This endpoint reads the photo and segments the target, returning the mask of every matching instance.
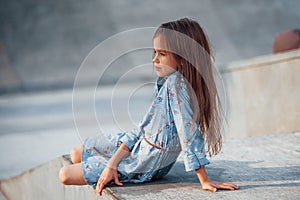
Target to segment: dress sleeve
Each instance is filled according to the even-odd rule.
[[[120,141],[126,145],[131,151],[133,147],[140,137],[141,135],[141,130],[139,130],[136,128],[134,128],[134,129],[128,132],[125,132],[124,136],[121,139],[120,137]]]
[[[181,146],[186,171],[190,171],[195,170],[208,164],[210,164],[206,157],[205,150],[205,144],[204,139],[197,125],[192,125],[193,121],[193,111],[190,104],[190,99],[188,94],[186,85],[182,82],[178,87],[176,91],[175,84],[169,85],[168,88],[169,93],[168,93],[170,101],[170,109],[174,118],[174,122],[177,130]]]

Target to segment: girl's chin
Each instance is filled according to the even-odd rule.
[[[158,77],[164,77],[169,75],[173,73],[175,71],[169,72],[164,72],[166,73],[158,72],[157,70],[156,74],[157,72]]]
[[[167,75],[161,73],[157,73],[158,78],[159,77],[163,77]]]

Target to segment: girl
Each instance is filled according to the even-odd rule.
[[[210,54],[210,48],[207,37],[198,23],[188,18],[178,20],[162,24],[156,31],[153,38],[154,51],[153,64],[159,78],[155,87],[155,98],[143,120],[138,127],[129,132],[112,135],[101,135],[91,138],[87,138],[82,145],[74,148],[71,153],[71,158],[73,165],[63,167],[60,171],[59,177],[61,182],[66,185],[96,185],[97,192],[100,196],[106,184],[113,180],[115,184],[121,186],[123,182],[141,183],[163,177],[168,173],[182,151],[186,171],[194,170],[201,183],[203,189],[215,192],[219,189],[225,189],[234,190],[239,188],[235,184],[211,181],[206,174],[205,166],[209,163],[205,154],[205,145],[210,156],[215,155],[221,150],[222,140],[220,130],[221,122],[220,111],[221,107],[213,74],[213,66]]]

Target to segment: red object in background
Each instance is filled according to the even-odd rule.
[[[295,49],[300,48],[300,30],[289,30],[287,31],[281,32],[276,35],[274,40],[273,47],[273,53],[277,53],[291,50]]]

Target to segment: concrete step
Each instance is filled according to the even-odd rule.
[[[184,165],[180,157],[168,175],[163,179],[144,184],[126,184],[121,187],[114,186],[106,187],[102,197],[98,197],[93,187],[87,186],[63,186],[58,179],[58,174],[59,170],[62,166],[71,164],[67,157],[60,157],[44,164],[29,170],[17,176],[0,181],[0,185],[1,193],[5,199],[71,199],[75,200],[80,199],[158,199],[259,199],[298,199],[300,195],[300,149],[299,144],[300,136],[300,132],[285,134],[277,134],[251,137],[228,139],[225,143],[222,152],[211,160],[211,164],[207,166],[207,173],[212,180],[221,181],[234,182],[240,186],[240,190],[231,192],[227,191],[221,191],[214,193],[203,191],[194,172],[185,173]]]

